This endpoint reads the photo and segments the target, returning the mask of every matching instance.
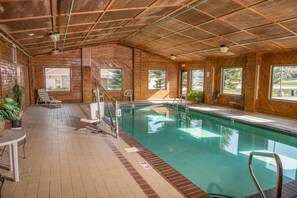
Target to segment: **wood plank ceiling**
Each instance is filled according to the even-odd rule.
[[[65,43],[63,50],[73,49],[91,45],[96,45],[104,43],[120,43],[149,51],[169,58],[171,53],[177,55],[177,61],[189,61],[203,59],[208,56],[238,55],[254,51],[262,52],[292,48],[297,48],[297,11],[297,0],[171,0],[75,0]],[[71,0],[0,0],[0,30],[13,39],[32,55],[50,53],[55,46],[48,35],[53,31],[60,31],[61,39],[58,43],[58,48],[62,48],[63,41]],[[231,47],[228,53],[219,52],[219,46],[224,44]]]

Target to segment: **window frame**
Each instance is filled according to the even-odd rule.
[[[289,67],[293,66],[297,67],[297,63],[295,64],[283,64],[271,65],[270,68],[270,79],[269,77],[270,82],[269,83],[269,87],[268,100],[282,102],[284,102],[297,103],[297,100],[293,100],[283,99],[272,98],[273,90],[273,68],[276,67]]]
[[[98,69],[100,70],[99,74],[100,72],[100,85],[101,83],[101,71],[104,70],[120,70],[121,72],[121,89],[117,90],[114,90],[108,89],[107,85],[105,89],[105,87],[103,88],[107,91],[115,92],[119,92],[123,91],[123,68],[114,68],[108,67],[110,68],[102,68]]]
[[[193,71],[198,70],[202,70],[203,72],[203,83],[202,92],[204,92],[205,82],[205,69],[203,68],[195,68],[197,69],[192,69],[191,72],[190,87],[190,91],[201,91],[199,90],[194,90],[192,86],[193,80]]]
[[[150,91],[160,90],[163,91],[167,90],[167,80],[168,82],[167,75],[167,70],[165,69],[148,69],[147,72],[148,76],[147,77],[147,82],[148,80],[147,85],[147,89]],[[149,81],[150,83],[149,79],[150,75],[149,74],[150,71],[165,71],[165,87],[164,89],[160,88],[159,89],[157,88],[150,89],[149,86]]]
[[[66,93],[72,92],[72,68],[70,67],[44,67],[44,83],[46,91],[51,92],[59,92],[57,93],[68,92]],[[52,90],[48,90],[46,84],[47,86],[46,81],[46,69],[49,69],[47,68],[60,69],[67,69],[67,68],[71,71],[69,72],[70,80],[70,87],[68,91],[62,91]]]
[[[242,96],[243,94],[243,76],[244,70],[242,66],[238,66],[236,67],[223,67],[221,73],[221,94],[225,95],[236,96]],[[241,90],[240,94],[234,94],[228,93],[224,93],[224,79],[225,69],[241,69],[242,73],[241,78]]]

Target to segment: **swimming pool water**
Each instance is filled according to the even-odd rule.
[[[139,107],[122,107],[122,116],[119,123],[122,128],[149,149],[173,167],[206,192],[222,194],[234,197],[243,197],[257,193],[256,188],[249,174],[248,167],[248,156],[251,151],[266,151],[278,153],[282,161],[284,172],[284,183],[297,179],[297,138],[250,126],[215,117],[194,112],[181,110],[177,111],[165,106],[143,106]],[[268,189],[274,187],[276,183],[276,167],[272,158],[256,157],[253,161],[255,174],[263,189]]]

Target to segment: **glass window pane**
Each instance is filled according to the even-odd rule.
[[[122,70],[120,69],[101,69],[101,85],[107,90],[122,90]]]
[[[204,70],[202,69],[198,69],[196,70],[192,70],[191,85],[191,90],[194,90],[203,91],[204,83]]]
[[[223,93],[226,94],[241,95],[242,89],[242,68],[226,68],[224,69],[223,70]]]
[[[297,66],[274,66],[272,72],[272,80],[271,93],[271,97],[272,99],[285,100],[290,100],[297,101]]]
[[[49,91],[70,91],[70,68],[45,68],[46,84],[46,89]]]
[[[149,70],[148,73],[148,89],[152,90],[157,89],[166,89],[166,71],[164,70]]]

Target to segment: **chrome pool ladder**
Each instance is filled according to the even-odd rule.
[[[282,163],[278,154],[269,152],[259,152],[253,151],[255,152],[251,152],[249,156],[249,171],[254,182],[261,197],[262,198],[266,198],[266,197],[261,187],[254,174],[252,164],[253,156],[257,155],[258,156],[270,157],[275,159],[277,168],[277,180],[276,189],[276,193],[275,197],[277,198],[281,198],[282,191],[283,177],[283,170]]]

